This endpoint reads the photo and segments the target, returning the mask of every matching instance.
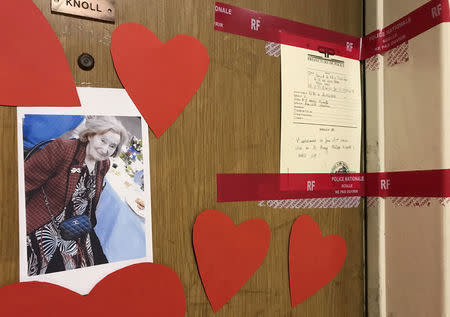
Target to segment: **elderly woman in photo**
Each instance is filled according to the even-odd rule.
[[[30,157],[25,163],[26,218],[27,228],[28,275],[37,275],[108,263],[94,229],[97,222],[96,217],[96,207],[103,188],[104,178],[110,167],[109,157],[118,155],[122,145],[127,142],[128,134],[120,121],[113,117],[94,117],[87,120],[84,128],[79,135],[79,139],[56,139],[41,150]]]

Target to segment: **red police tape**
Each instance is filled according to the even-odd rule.
[[[332,173],[290,174],[217,174],[217,202],[272,200],[339,197],[365,196],[372,197],[450,197],[450,168],[441,170],[432,170],[374,173],[348,173],[344,174]]]
[[[388,26],[382,29],[374,31],[363,38],[356,37],[317,27],[265,14],[255,11],[241,8],[218,2],[215,5],[215,21],[214,26],[215,30],[236,34],[258,39],[300,47],[318,51],[326,56],[334,55],[359,60],[363,60],[375,55],[383,53],[409,40],[441,23],[450,21],[449,0],[432,0]]]

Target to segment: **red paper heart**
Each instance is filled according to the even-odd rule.
[[[316,222],[309,216],[304,215],[297,218],[291,229],[289,248],[289,271],[291,295],[291,305],[294,307],[305,300],[330,282],[340,270],[344,264],[347,251],[345,240],[341,237],[337,235],[332,235],[323,237],[320,229]]]
[[[78,97],[74,81],[62,47],[56,35],[48,22],[31,0],[0,0],[0,44],[1,48],[0,59],[0,105],[21,106],[81,106]]]
[[[183,287],[177,274],[167,266],[151,263],[142,263],[123,268],[107,276],[94,287],[88,296],[82,296],[65,288],[48,283],[38,282],[27,282],[8,285],[0,288],[0,316],[32,316],[36,317],[63,316],[153,316],[185,316],[185,299]]]
[[[113,33],[111,44],[111,53],[117,73],[125,89],[154,133],[156,137],[160,137],[168,127],[172,124],[192,98],[202,82],[209,65],[209,57],[206,49],[199,40],[187,35],[178,35],[164,44],[148,29],[141,25],[134,23],[125,23],[116,28]]]
[[[214,312],[216,312],[231,299],[254,273],[262,263],[267,253],[270,240],[270,228],[263,219],[254,219],[248,220],[237,226],[233,222],[230,217],[217,210],[204,210],[197,218],[193,228],[193,243],[198,267],[204,288]]]

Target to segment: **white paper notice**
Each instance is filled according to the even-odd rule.
[[[281,54],[282,100],[281,144],[280,169],[281,173],[305,173],[360,172],[361,137],[361,102],[360,61],[334,56],[326,57],[318,52],[286,45],[282,45]]]

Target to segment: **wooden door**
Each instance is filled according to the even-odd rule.
[[[132,21],[142,24],[151,29],[163,42],[180,33],[191,35],[201,40],[208,50],[210,58],[210,67],[202,85],[182,114],[160,139],[150,136],[152,209],[154,261],[171,267],[179,274],[185,290],[188,316],[362,316],[364,309],[363,208],[345,209],[276,209],[258,206],[258,202],[216,203],[216,173],[279,173],[280,133],[280,59],[265,54],[265,42],[213,30],[214,12],[214,1],[200,0],[116,0],[116,23],[112,24],[59,14],[50,14],[50,0],[34,0],[57,34],[63,46],[77,86],[102,87],[122,87],[114,69],[109,49],[112,31],[119,24]],[[211,208],[220,210],[228,214],[236,224],[255,217],[266,219],[272,233],[269,251],[262,265],[238,293],[217,314],[213,313],[202,287],[195,261],[192,244],[192,228],[196,217],[202,210]],[[324,235],[339,234],[347,241],[348,253],[344,267],[332,282],[296,308],[291,308],[288,275],[288,238],[293,221],[301,214],[309,214],[319,223]],[[14,108],[0,107],[0,286],[18,281],[18,226],[16,116]],[[230,4],[357,36],[362,33],[361,2],[357,0],[333,1],[286,0],[274,1],[242,0],[227,0]],[[83,51],[95,57],[95,68],[90,71],[82,71],[77,64],[77,58]]]

